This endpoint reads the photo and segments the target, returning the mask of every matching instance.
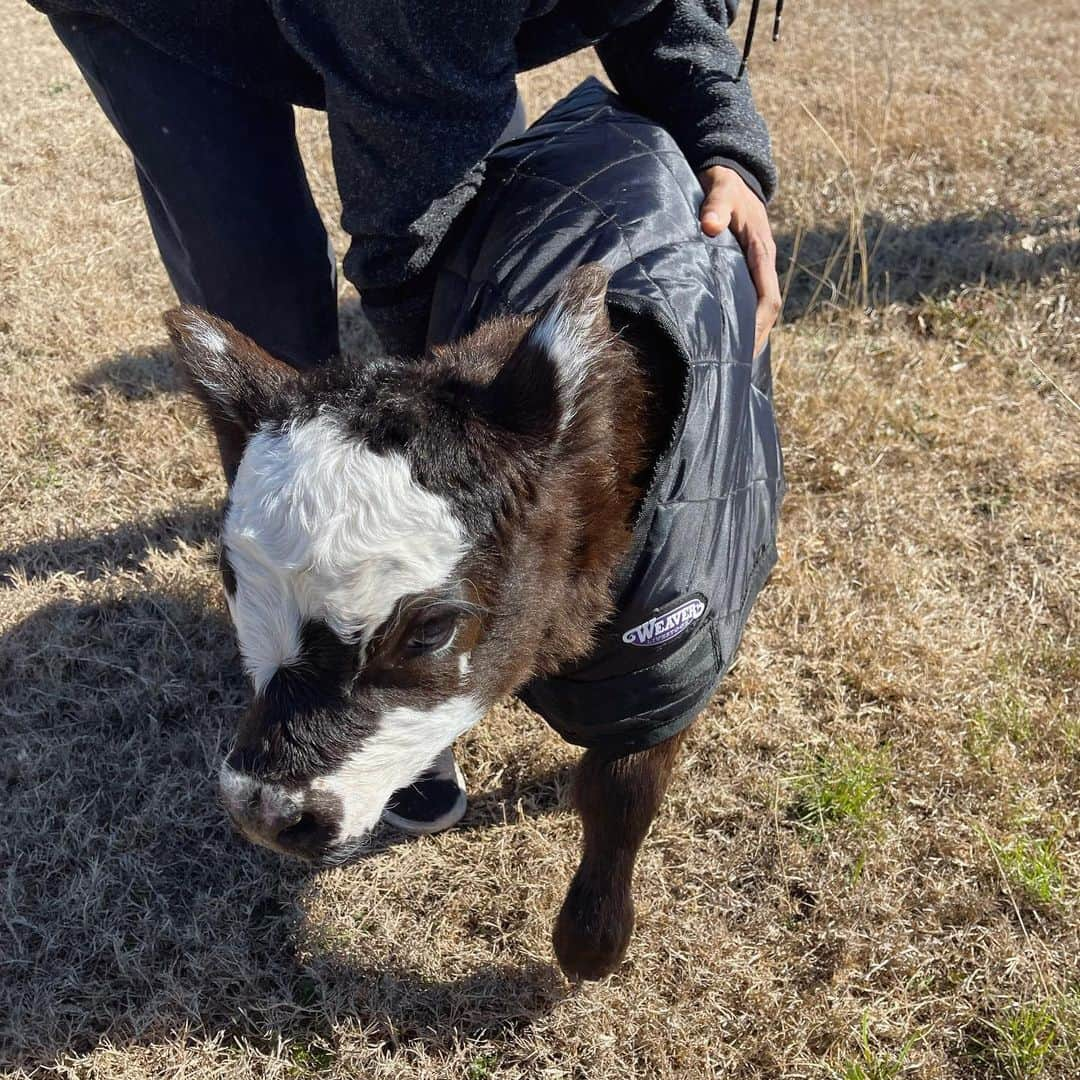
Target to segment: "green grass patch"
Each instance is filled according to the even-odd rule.
[[[1067,752],[1074,756],[1080,756],[1080,717],[1069,715],[1060,721],[1059,730],[1062,741]]]
[[[496,1075],[497,1059],[493,1054],[481,1054],[470,1062],[465,1074],[466,1080],[488,1080]]]
[[[1077,710],[1077,695],[1080,684],[1080,649],[1073,643],[1046,637],[1025,648],[997,654],[989,672],[990,684],[998,687],[998,695],[971,714],[963,743],[972,759],[989,772],[1003,758],[1034,749],[1043,755],[1062,752],[1075,757],[1080,751],[1080,714]]]
[[[42,466],[30,474],[28,479],[30,487],[35,490],[47,490],[59,487],[63,484],[64,480],[63,472],[55,462],[45,462]]]
[[[845,1062],[831,1071],[835,1080],[895,1080],[902,1075],[909,1054],[912,1048],[919,1039],[919,1035],[912,1035],[904,1043],[896,1054],[880,1052],[871,1047],[870,1042],[868,1017],[864,1014],[860,1026],[858,1056]]]
[[[793,778],[795,798],[789,813],[790,818],[816,840],[823,840],[831,826],[862,827],[876,816],[884,789],[893,774],[887,750],[864,751],[849,745],[815,757],[805,772]]]
[[[320,1042],[314,1041],[306,1044],[294,1043],[289,1049],[290,1073],[298,1079],[317,1075],[332,1067],[335,1060],[335,1054],[331,1048]]]
[[[1061,686],[1075,687],[1080,686],[1080,646],[1048,638],[1043,641],[1040,646],[1033,654],[1027,667],[1027,674],[1032,677],[1044,679]]]
[[[974,712],[969,723],[964,744],[969,755],[981,766],[986,769],[992,768],[1001,750],[1006,746],[1016,749],[1022,747],[1030,741],[1034,734],[1034,727],[1028,705],[1008,691]]]
[[[972,1044],[971,1057],[984,1067],[995,1080],[1037,1080],[1053,1065],[1056,1075],[1069,1075],[1072,1069],[1080,1068],[1080,997],[1074,993],[1046,1001],[1023,1004],[984,1021],[980,1032]]]
[[[1010,885],[1019,890],[1028,901],[1048,905],[1061,898],[1065,891],[1066,879],[1060,856],[1061,846],[1060,838],[1035,838],[1022,834],[1001,842],[986,837],[995,857]]]

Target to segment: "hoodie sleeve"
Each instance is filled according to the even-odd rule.
[[[595,48],[614,86],[631,105],[660,123],[673,135],[695,170],[721,164],[734,168],[764,200],[770,199],[776,188],[777,176],[766,126],[754,104],[746,77],[736,80],[742,54],[726,31],[736,12],[738,0],[663,0],[643,18],[611,33]]]
[[[334,168],[342,206],[341,223],[352,240],[344,261],[345,274],[360,292],[364,310],[387,350],[409,354],[423,350],[432,285],[431,258],[457,216],[482,182],[484,158],[511,116],[516,102],[513,5],[495,6],[490,17],[471,34],[451,33],[423,1],[360,5],[353,0],[271,0],[280,28],[290,43],[322,77]]]

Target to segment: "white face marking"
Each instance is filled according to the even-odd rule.
[[[339,840],[362,836],[377,824],[383,809],[393,792],[412,782],[460,735],[483,717],[485,708],[475,697],[464,695],[447,700],[428,710],[399,707],[390,710],[380,718],[377,729],[345,763],[331,774],[315,779],[311,785],[312,791],[332,793],[341,800],[344,807]]]
[[[301,624],[307,619],[323,619],[340,638],[365,643],[405,595],[437,589],[450,578],[465,549],[463,530],[445,499],[417,485],[406,459],[398,453],[377,454],[344,432],[332,418],[324,415],[276,434],[261,431],[252,437],[239,464],[222,537],[239,584],[230,605],[246,669],[260,692],[277,670],[299,658]]]

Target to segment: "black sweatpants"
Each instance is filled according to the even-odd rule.
[[[53,16],[53,28],[75,60],[94,95],[131,152],[150,223],[167,272],[180,299],[228,320],[281,360],[301,368],[321,364],[338,352],[336,272],[325,229],[313,201],[296,142],[292,105],[251,94],[165,55],[112,21],[90,16]]]

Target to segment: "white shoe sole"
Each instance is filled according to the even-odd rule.
[[[468,802],[464,787],[464,777],[455,760],[454,767],[454,778],[460,790],[458,798],[450,809],[438,818],[428,822],[424,822],[402,817],[389,810],[384,810],[381,816],[382,822],[408,835],[428,835],[442,832],[456,825],[464,816]]]

